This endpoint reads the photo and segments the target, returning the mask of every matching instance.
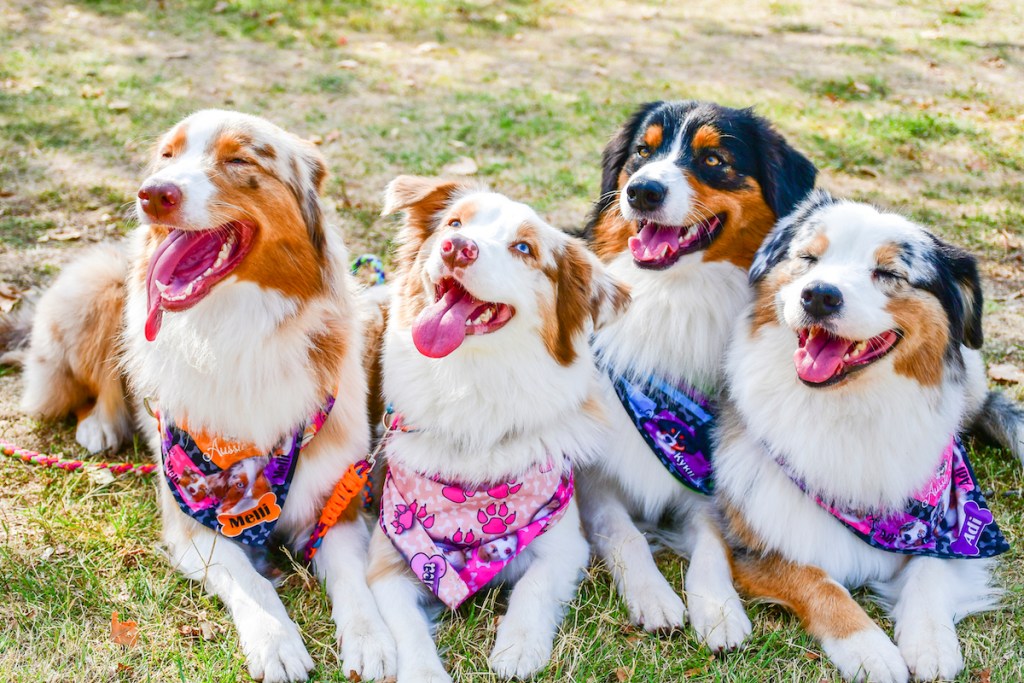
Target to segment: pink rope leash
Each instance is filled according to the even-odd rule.
[[[21,448],[3,439],[0,439],[0,453],[13,457],[27,463],[70,471],[86,469],[105,469],[116,475],[128,473],[144,476],[152,474],[156,469],[156,465],[152,463],[140,464],[126,462],[116,463],[100,461],[85,461],[73,459],[63,459],[59,457]]]

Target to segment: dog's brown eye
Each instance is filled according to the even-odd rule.
[[[457,219],[453,219],[449,221],[448,226],[454,229],[459,229],[462,225],[461,221]]]
[[[637,155],[642,158],[648,158],[651,154],[651,148],[647,145],[642,144],[637,146],[636,151]]]
[[[706,165],[714,167],[722,164],[722,158],[714,154],[710,154],[704,158],[704,162]]]
[[[248,165],[250,162],[246,159],[238,157],[229,159],[227,163],[235,165]]]

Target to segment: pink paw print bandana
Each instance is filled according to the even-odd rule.
[[[489,583],[506,565],[563,516],[575,489],[571,469],[564,475],[550,464],[535,469],[512,481],[496,484],[486,489],[470,490],[458,485],[440,481],[392,464],[389,468],[382,493],[380,519],[381,528],[404,557],[415,575],[449,608],[454,609]]]

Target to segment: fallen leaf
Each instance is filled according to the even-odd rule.
[[[988,376],[996,382],[1007,383],[1024,383],[1024,372],[1012,364],[1008,363],[991,364],[988,368]]]
[[[360,675],[354,670],[350,670],[347,679],[351,683],[360,683],[362,680]]]
[[[319,135],[314,134],[308,138],[309,142],[315,145],[321,145],[323,142],[323,138]]]
[[[267,25],[272,26],[280,19],[284,16],[282,12],[273,12],[265,17],[264,21]]]
[[[991,669],[984,669],[978,670],[972,673],[971,680],[977,683],[991,683]]]
[[[340,69],[351,70],[358,68],[360,64],[357,60],[351,59],[346,59],[338,62],[337,65]]]
[[[856,92],[862,94],[870,94],[872,90],[870,85],[862,82],[854,81],[852,84],[852,89]]]
[[[4,283],[0,282],[0,312],[8,313],[21,298],[22,292],[9,283]]]
[[[131,675],[134,671],[134,667],[129,665],[118,662],[117,665],[117,671],[125,673]]]
[[[447,175],[473,175],[477,173],[478,169],[477,163],[472,159],[468,157],[459,157],[459,158],[443,167],[441,173]]]
[[[433,42],[426,42],[418,45],[415,49],[416,52],[421,53],[427,53],[436,50],[440,48],[440,44]]]
[[[1006,64],[1005,60],[999,56],[993,56],[982,63],[989,68],[1001,69],[1005,68]]]
[[[622,667],[618,667],[614,673],[616,680],[620,683],[626,683],[630,678],[630,672],[626,668]]]
[[[344,35],[339,35],[335,41],[337,46],[346,46],[348,43],[348,38]]]
[[[821,655],[819,653],[811,651],[807,651],[803,654],[805,658],[810,661],[818,661],[821,659]]]
[[[335,129],[327,133],[324,137],[324,141],[329,143],[337,141],[342,136],[339,130]]]
[[[171,52],[165,55],[165,59],[169,60],[173,60],[186,59],[190,56],[188,51],[184,50],[177,51]]]
[[[105,92],[103,88],[88,85],[84,85],[81,89],[80,93],[82,98],[87,99],[95,99],[101,97]]]
[[[123,112],[129,110],[131,106],[129,102],[122,100],[116,100],[108,103],[108,109],[115,112]]]
[[[138,636],[138,627],[135,621],[119,621],[118,611],[113,611],[111,618],[111,640],[116,644],[132,647],[137,646]]]

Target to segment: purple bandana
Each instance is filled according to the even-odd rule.
[[[697,389],[681,382],[674,385],[652,376],[642,383],[632,382],[606,368],[620,402],[647,445],[669,472],[688,488],[704,495],[711,495],[713,487],[711,456],[712,452],[712,433],[715,423],[714,407],[709,399]]]
[[[551,465],[536,468],[515,480],[476,490],[445,482],[390,464],[381,497],[380,526],[409,564],[413,572],[449,608],[454,609],[482,588],[531,543],[564,515],[574,490],[571,470],[563,475]]]
[[[1007,551],[1009,546],[995,522],[980,491],[964,447],[955,435],[945,450],[933,476],[907,503],[904,509],[878,513],[836,508],[808,490],[805,482],[795,474],[780,455],[775,460],[791,480],[817,503],[862,540],[873,547],[892,552],[946,558],[989,558]]]
[[[202,524],[233,540],[252,546],[265,546],[280,516],[301,451],[322,427],[334,405],[334,396],[329,396],[322,407],[304,424],[299,426],[267,454],[252,444],[191,429],[185,424],[178,425],[170,420],[158,419],[162,443],[162,457],[165,480],[181,510]]]

